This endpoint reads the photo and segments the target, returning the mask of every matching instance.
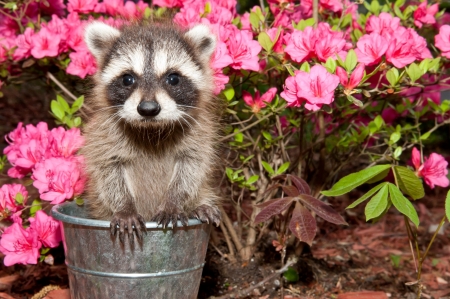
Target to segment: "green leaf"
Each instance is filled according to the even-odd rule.
[[[383,126],[384,122],[383,118],[379,115],[375,117],[374,122],[376,125],[379,130],[382,126]]]
[[[393,184],[392,183],[388,183],[389,187],[390,198],[393,204],[397,209],[398,211],[406,216],[418,227],[419,223],[419,219],[417,213],[412,204],[406,197],[404,197],[400,190]]]
[[[253,28],[257,29],[259,28],[259,24],[260,20],[258,16],[255,12],[251,12],[250,15],[249,19],[251,24]]]
[[[397,68],[393,67],[386,73],[386,77],[391,86],[395,87],[397,85],[399,77],[399,73]]]
[[[392,264],[394,268],[399,268],[401,256],[397,255],[395,255],[391,254],[390,257]]]
[[[228,85],[222,92],[227,100],[230,101],[234,98],[235,94],[235,91],[233,87],[234,86]]]
[[[385,178],[389,173],[391,169],[389,169],[391,168],[387,169],[377,175],[366,182],[368,184],[372,184],[377,182]]]
[[[261,163],[265,170],[271,175],[275,174],[274,170],[273,169],[267,162],[263,161],[261,161]]]
[[[73,114],[79,110],[83,104],[84,102],[84,97],[83,95],[78,98],[77,99],[72,105],[71,109],[71,113]]]
[[[299,276],[297,271],[293,268],[292,267],[288,267],[288,269],[283,275],[287,281],[293,283],[298,281],[299,280]]]
[[[290,166],[290,162],[286,162],[284,163],[280,166],[276,172],[277,175],[283,174],[288,168]]]
[[[19,203],[17,204],[22,205],[24,201],[24,197],[23,196],[20,192],[16,194],[15,199],[16,203]]]
[[[42,205],[41,200],[37,199],[33,201],[30,208],[30,216],[34,217],[37,211],[42,209]]]
[[[387,169],[391,166],[387,164],[385,165],[380,165],[374,166],[346,176],[339,180],[330,190],[326,191],[322,191],[321,193],[327,196],[338,196],[346,193],[363,184]]]
[[[445,213],[448,221],[450,221],[450,190],[449,190],[446,197],[445,204]]]
[[[272,136],[269,132],[265,131],[263,131],[261,132],[264,137],[266,140],[271,141],[273,140]]]
[[[439,58],[436,58],[430,61],[430,62],[428,66],[428,70],[431,72],[437,72],[439,69],[440,65],[440,61],[441,57],[437,57]]]
[[[268,52],[271,52],[272,48],[273,48],[274,44],[267,33],[265,32],[261,32],[258,36],[258,41],[261,46]]]
[[[255,183],[259,178],[259,177],[258,175],[254,175],[250,177],[246,182],[246,183],[250,185],[251,184]]]
[[[424,140],[428,139],[432,132],[430,131],[428,132],[427,132],[422,135],[421,134],[420,140]]]
[[[76,117],[73,119],[73,123],[75,127],[79,127],[81,124],[81,119],[80,117]]]
[[[226,174],[230,181],[233,181],[233,173],[234,171],[230,168],[226,167]]]
[[[57,119],[61,121],[64,117],[65,113],[62,107],[61,106],[57,101],[53,100],[51,102],[51,109],[52,113],[56,116]]]
[[[370,11],[376,15],[378,15],[380,11],[380,4],[377,0],[373,0],[370,7],[371,7]]]
[[[426,58],[420,62],[419,67],[423,74],[427,72],[428,71],[431,59],[427,58]]]
[[[352,48],[348,53],[345,60],[344,66],[348,73],[350,73],[356,67],[357,61],[357,56],[354,50]]]
[[[422,70],[421,70],[417,64],[413,63],[408,67],[406,67],[406,72],[410,78],[412,82],[413,83],[420,78],[423,74]]]
[[[403,151],[402,146],[401,148],[400,146],[396,148],[393,154],[394,159],[398,160],[398,159],[402,153]]]
[[[48,247],[43,247],[45,248],[41,248],[40,253],[40,254],[44,255],[50,251],[50,248]]]
[[[387,185],[384,185],[380,190],[368,203],[365,208],[366,221],[375,218],[379,216],[384,212],[388,205],[388,196],[389,190]]]
[[[397,179],[397,183],[400,188],[402,192],[408,195],[415,200],[422,198],[425,194],[422,182],[421,181],[412,170],[402,166],[394,166],[393,170],[396,178]]]
[[[375,194],[378,190],[387,185],[387,182],[384,182],[374,187],[370,190],[364,195],[347,207],[346,209],[350,209],[355,207],[369,198]]]
[[[330,57],[326,60],[325,66],[328,70],[331,73],[335,73],[337,65],[336,60]]]
[[[243,141],[243,134],[244,133],[240,132],[236,134],[234,138],[236,142],[242,143]],[[238,130],[237,128],[236,130]]]
[[[308,72],[309,74],[310,70],[310,66],[308,62],[305,62],[301,65],[300,70],[303,71]]]
[[[401,11],[398,6],[394,6],[394,11],[397,17],[398,17],[403,20],[405,20],[405,17]]]
[[[75,203],[80,206],[84,204],[84,200],[82,198],[78,197],[75,198]]]
[[[65,112],[70,114],[71,112],[71,110],[69,104],[67,102],[62,96],[58,95],[57,96],[57,100],[59,104],[60,104],[64,111]]]
[[[394,5],[398,7],[402,7],[405,3],[406,0],[396,0]]]
[[[402,135],[398,132],[393,132],[390,137],[390,141],[392,144],[398,142],[400,140],[401,136]]]

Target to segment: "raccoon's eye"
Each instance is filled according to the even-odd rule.
[[[170,85],[174,86],[178,84],[180,79],[179,80],[179,75],[174,73],[169,75],[168,75],[167,79],[167,83]]]
[[[123,76],[122,81],[125,86],[129,86],[132,85],[135,81],[134,77],[131,75],[127,74]]]

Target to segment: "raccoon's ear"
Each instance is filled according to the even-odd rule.
[[[214,51],[216,46],[216,38],[214,34],[210,30],[208,26],[199,24],[195,26],[185,33],[186,37],[193,42],[196,47],[201,54],[201,58],[205,63],[209,62],[210,58]]]
[[[93,54],[97,61],[97,62],[102,63],[104,55],[106,55],[107,50],[111,45],[120,35],[120,31],[113,27],[101,22],[92,22],[85,28],[84,39],[90,52]]]

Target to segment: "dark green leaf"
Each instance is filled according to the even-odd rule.
[[[369,198],[375,194],[378,190],[387,185],[387,182],[384,182],[374,187],[370,190],[364,195],[347,207],[346,209],[354,208],[355,207]]]
[[[391,165],[380,165],[374,166],[346,176],[339,180],[330,190],[326,191],[322,191],[321,193],[327,196],[338,196],[346,193],[363,184],[387,169],[389,169]]]
[[[283,275],[287,281],[287,282],[294,283],[298,281],[299,280],[299,276],[297,271],[293,268],[292,267],[288,267],[288,269]]]

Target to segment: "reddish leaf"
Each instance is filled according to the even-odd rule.
[[[288,176],[297,188],[300,193],[302,194],[306,194],[310,195],[311,194],[311,190],[307,182],[299,177],[292,175],[288,175]]]
[[[305,242],[311,246],[313,241],[316,234],[317,228],[315,218],[311,214],[304,206],[299,203],[297,203],[293,212],[291,222],[290,220],[289,228],[296,237],[301,241]]]
[[[341,215],[336,212],[333,208],[317,199],[309,195],[305,194],[302,194],[297,197],[307,208],[313,211],[320,217],[329,222],[336,224],[343,224],[348,225]]]
[[[282,186],[283,185],[276,183],[278,184],[275,184],[266,189],[266,190],[263,195],[265,196],[266,195],[271,191]]]
[[[261,209],[263,209],[268,206],[277,201],[285,198],[293,198],[291,197],[286,197],[282,198],[278,198],[272,199],[268,201],[258,204],[255,206]]]
[[[294,197],[299,195],[300,194],[296,187],[295,186],[291,186],[287,185],[289,186],[282,186],[283,191],[289,196]]]
[[[285,180],[287,176],[286,174],[281,174],[283,175],[279,175],[272,177],[272,180]]]
[[[268,220],[275,215],[279,214],[290,206],[291,203],[293,202],[294,198],[290,197],[286,197],[284,198],[278,199],[263,209],[256,217],[254,223],[257,224]]]

